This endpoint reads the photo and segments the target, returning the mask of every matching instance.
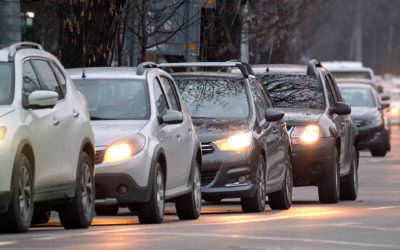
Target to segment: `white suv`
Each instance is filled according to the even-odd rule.
[[[201,198],[200,169],[202,160],[200,143],[195,133],[193,125],[172,77],[164,71],[156,68],[153,63],[144,63],[135,68],[87,68],[84,75],[82,69],[73,69],[68,72],[78,88],[87,98],[96,142],[96,213],[100,215],[112,215],[118,212],[119,207],[127,207],[132,211],[138,212],[140,223],[158,223],[162,221],[164,216],[164,200],[174,200],[179,219],[195,219],[199,217],[201,208]]]
[[[58,210],[62,225],[66,228],[87,228],[91,223],[94,212],[94,138],[88,113],[88,108],[84,97],[78,92],[62,66],[56,58],[49,53],[44,51],[40,45],[32,43],[17,43],[0,51],[0,186],[0,231],[15,232],[26,232],[32,223],[38,223],[47,222],[49,218],[49,211]]]

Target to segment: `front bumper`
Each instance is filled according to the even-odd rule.
[[[303,186],[316,185],[320,179],[326,175],[328,171],[328,167],[330,167],[334,159],[333,156],[333,152],[335,149],[335,137],[328,137],[326,138],[320,138],[316,143],[310,144],[292,144],[292,150],[291,161],[293,169],[293,176],[294,186]]]
[[[360,126],[358,127],[359,137],[359,148],[360,150],[364,149],[368,149],[384,147],[388,147],[389,142],[388,133],[384,126],[377,126],[379,127],[374,126],[364,125],[365,126]]]
[[[9,204],[11,200],[11,195],[12,195],[11,191],[8,191],[4,192],[0,192],[0,213],[4,213],[7,212]]]
[[[202,184],[202,197],[205,199],[215,199],[232,198],[249,197],[253,196],[256,190],[255,181],[256,166],[258,158],[256,156],[251,150],[242,152],[226,151],[220,151],[216,146],[211,143],[202,143],[203,153],[202,170],[201,174]],[[238,181],[240,177],[242,181]]]

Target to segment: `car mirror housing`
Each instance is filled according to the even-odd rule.
[[[36,109],[45,108],[53,108],[56,104],[58,100],[58,93],[57,93],[53,91],[42,90],[38,90],[40,91],[35,91],[31,93],[28,97],[28,108]]]
[[[269,122],[278,121],[282,120],[284,116],[284,112],[278,110],[273,108],[267,108],[265,112],[265,119]]]
[[[335,107],[331,108],[330,111],[331,114],[335,114],[333,113],[340,115],[347,115],[351,113],[351,107],[347,104],[342,102],[338,102]]]
[[[382,101],[390,101],[390,96],[386,95],[382,95],[381,98]]]
[[[165,115],[161,117],[163,118],[160,120],[164,123],[169,124],[178,124],[182,122],[183,120],[183,116],[182,112],[181,112],[174,110],[167,110]]]
[[[390,106],[391,105],[389,101],[386,101],[382,102],[382,106],[381,104],[382,108],[383,109],[388,109]]]

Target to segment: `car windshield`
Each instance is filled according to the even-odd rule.
[[[11,104],[13,95],[13,81],[12,72],[13,74],[12,66],[14,66],[10,63],[6,63],[2,62],[0,64],[0,105]]]
[[[344,78],[349,79],[349,78],[356,79],[372,79],[370,72],[366,71],[331,71],[335,78],[342,79]]]
[[[112,120],[135,119],[148,119],[150,115],[148,92],[147,85],[144,80],[130,79],[75,79],[74,82],[79,90],[81,91],[87,100],[89,107],[89,113],[92,120]]]
[[[377,107],[370,89],[366,88],[343,87],[339,87],[340,89],[341,94],[344,99],[346,103],[353,107]]]
[[[273,75],[265,74],[263,75],[259,75],[258,77],[271,96],[276,106],[280,108],[294,108],[317,109],[325,109],[325,100],[322,87],[318,80],[314,77],[305,75]]]
[[[216,78],[212,79],[208,78],[174,78],[178,86],[190,115],[194,118],[246,118],[249,114],[249,105],[245,86],[241,80]]]
[[[392,92],[391,91],[390,96],[391,99],[389,100],[394,101],[400,101],[400,93],[396,92]]]

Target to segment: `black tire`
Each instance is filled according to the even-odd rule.
[[[265,161],[263,157],[264,156],[260,156],[257,166],[257,172],[255,184],[256,188],[256,190],[255,194],[251,197],[242,197],[241,200],[241,205],[243,212],[259,212],[264,211],[266,202],[266,193],[265,189],[266,187],[265,166]]]
[[[319,201],[322,203],[336,203],[339,201],[340,193],[340,183],[339,160],[339,154],[337,148],[334,151],[334,153],[333,160],[329,166],[325,166],[328,170],[327,175],[319,181],[318,188]]]
[[[374,157],[384,157],[386,155],[387,151],[387,147],[385,146],[386,147],[376,148],[371,149],[371,155]]]
[[[154,174],[152,186],[151,196],[149,201],[141,205],[138,210],[138,215],[140,223],[144,224],[155,223],[161,223],[164,217],[165,199],[165,180],[163,172],[160,163],[157,162],[155,165],[155,169]]]
[[[355,146],[353,146],[352,153],[352,160],[349,174],[341,178],[340,191],[340,199],[343,200],[356,200],[358,192],[358,156],[357,151]]]
[[[269,204],[270,208],[274,210],[283,209],[288,209],[291,207],[292,201],[293,178],[293,177],[291,165],[289,160],[286,166],[285,173],[285,177],[282,189],[276,192],[269,194]]]
[[[35,208],[33,214],[32,223],[30,224],[34,225],[47,223],[50,219],[51,215],[51,211],[44,209],[39,208]]]
[[[115,204],[112,205],[106,205],[108,206],[102,205],[96,205],[95,208],[95,213],[98,215],[109,216],[118,214],[119,206]]]
[[[12,180],[12,195],[10,203],[8,207],[8,211],[4,214],[0,214],[0,231],[4,232],[15,233],[20,233],[28,231],[31,224],[33,213],[33,177],[31,163],[25,154],[19,153],[16,157],[14,164]]]
[[[75,192],[75,196],[70,204],[64,206],[59,209],[59,215],[62,226],[67,229],[82,228],[88,228],[92,221],[94,215],[95,199],[95,186],[93,172],[94,166],[92,161],[86,152],[81,152],[79,158],[77,172],[77,176]]]
[[[201,183],[200,172],[199,167],[197,162],[195,162],[193,168],[192,183],[192,187],[191,192],[181,197],[177,198],[175,202],[176,210],[178,217],[182,220],[191,220],[196,219],[200,216],[201,210],[202,201],[201,194]]]

